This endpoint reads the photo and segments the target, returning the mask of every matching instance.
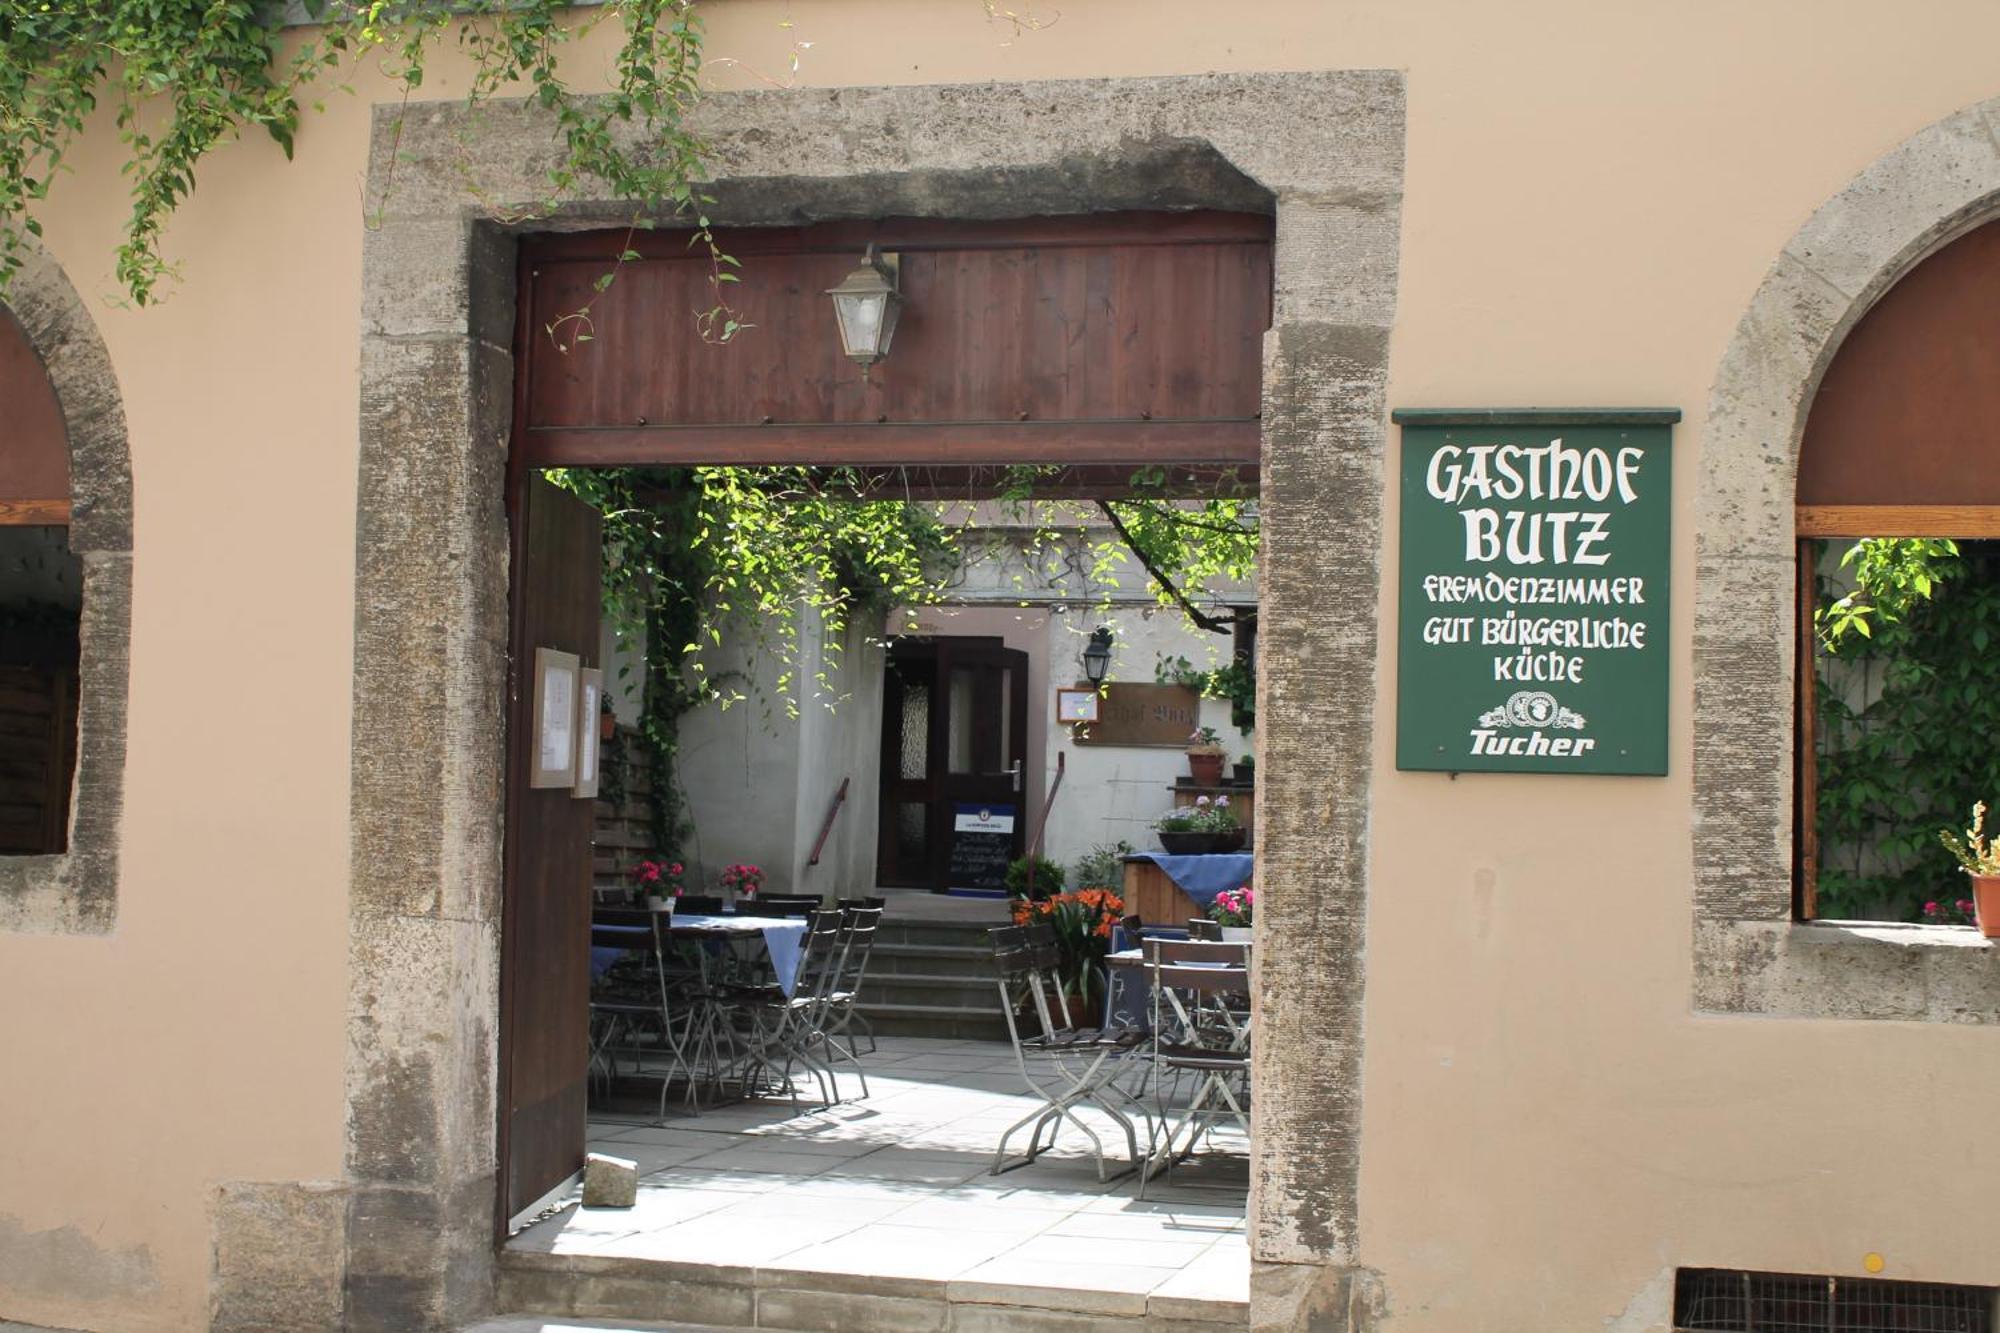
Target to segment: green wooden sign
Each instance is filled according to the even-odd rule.
[[[1681,414],[1673,409],[1395,412],[1392,418],[1403,428],[1397,764],[1407,770],[1659,775],[1667,773],[1672,427]]]

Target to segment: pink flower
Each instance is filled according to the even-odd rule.
[[[1925,915],[1930,916],[1935,916],[1940,914],[1940,909],[1938,903],[1934,901],[1929,901],[1924,904],[1923,909]]]
[[[1197,798],[1196,805],[1197,808],[1207,808],[1211,803],[1211,798],[1205,795],[1203,795]]]
[[[1230,804],[1230,798],[1226,795],[1221,795],[1215,798],[1214,805],[1219,809],[1224,808],[1228,808]]]
[[[1956,904],[1958,909],[1961,913],[1969,916],[1974,914],[1975,910],[1975,904],[1972,900],[1960,899]]]

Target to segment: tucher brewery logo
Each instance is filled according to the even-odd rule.
[[[1597,746],[1593,738],[1546,735],[1545,729],[1580,731],[1586,724],[1585,717],[1561,705],[1551,692],[1522,690],[1512,694],[1504,703],[1481,714],[1470,734],[1472,755],[1573,757],[1587,754]],[[1502,735],[1502,731],[1524,731],[1529,734]]]

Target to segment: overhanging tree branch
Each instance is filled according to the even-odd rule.
[[[1203,611],[1194,604],[1171,578],[1160,569],[1110,503],[1101,499],[1094,502],[1125,546],[1131,551],[1155,583],[1165,591],[1191,623],[1202,629],[1219,634],[1231,634],[1233,626],[1250,618],[1238,611],[1218,616]]]

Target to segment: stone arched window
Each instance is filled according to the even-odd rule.
[[[74,290],[47,255],[32,247],[0,304],[0,402],[6,403],[5,448],[0,450],[0,929],[52,932],[105,932],[114,925],[124,753],[130,592],[131,488],[124,417],[108,356]]]
[[[1815,920],[1799,899],[1799,651],[1809,618],[1796,582],[1797,539],[1855,526],[1826,514],[1837,503],[1934,507],[1941,473],[1926,473],[1920,446],[1872,425],[1865,491],[1832,488],[1839,474],[1827,419],[1814,422],[1815,442],[1806,448],[1808,419],[1853,390],[1833,363],[1865,356],[1860,327],[1921,290],[1928,261],[1946,263],[1953,244],[2000,217],[2000,146],[1993,134],[1998,98],[1931,124],[1868,166],[1823,204],[1782,247],[1741,317],[1717,371],[1701,441],[1697,480],[1693,625],[1693,1003],[1697,1011],[1893,1021],[2000,1022],[2000,962],[1972,931]],[[1993,468],[1984,460],[1977,469],[1945,477],[1958,503],[1993,513]],[[1917,397],[1929,399],[1942,365],[1907,377]],[[1888,536],[1877,513],[1862,525]]]
[[[68,540],[71,511],[69,454],[60,406],[41,361],[13,316],[0,311],[0,398],[10,415],[8,448],[0,452],[0,856],[51,855],[66,852],[75,756],[83,570]]]
[[[1799,455],[1796,522],[1800,553],[1798,758],[1796,803],[1798,911],[1803,918],[1904,919],[1934,902],[1938,921],[1955,919],[1956,874],[1932,835],[1939,826],[1964,817],[1972,800],[2000,798],[2000,754],[1986,720],[2000,705],[1984,642],[2000,655],[2000,542],[2000,270],[2000,223],[1987,223],[1926,257],[1882,296],[1841,343],[1811,404]],[[1921,582],[1906,610],[1893,595],[1874,603],[1855,578],[1864,561]]]

